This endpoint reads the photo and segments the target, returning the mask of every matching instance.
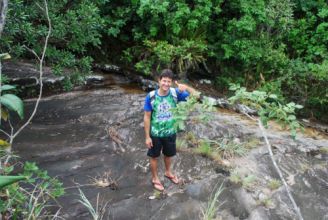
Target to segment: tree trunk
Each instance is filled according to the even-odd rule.
[[[5,24],[5,20],[8,4],[8,0],[0,0],[0,38]]]

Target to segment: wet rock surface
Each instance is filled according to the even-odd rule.
[[[61,206],[61,213],[65,219],[91,219],[87,209],[78,202],[78,187],[83,191],[92,204],[96,205],[97,193],[102,201],[108,203],[105,219],[201,219],[202,212],[212,194],[223,183],[224,190],[218,200],[219,210],[217,214],[218,219],[296,219],[293,209],[283,186],[273,189],[268,188],[269,181],[279,177],[274,169],[262,137],[257,125],[239,114],[225,110],[220,110],[214,113],[210,124],[200,124],[189,122],[187,130],[192,132],[197,139],[206,138],[217,140],[226,137],[232,138],[250,146],[246,155],[242,157],[234,157],[225,159],[220,163],[194,153],[189,149],[181,150],[175,158],[174,169],[178,175],[183,180],[181,185],[175,185],[163,177],[163,162],[160,163],[159,173],[166,189],[164,195],[153,191],[144,142],[143,121],[143,105],[145,93],[136,87],[127,84],[124,77],[114,75],[104,80],[108,82],[106,88],[96,87],[92,90],[76,91],[44,98],[32,123],[15,140],[14,149],[23,159],[36,161],[41,168],[48,170],[49,174],[60,179],[66,188],[66,194],[57,201]],[[328,191],[327,151],[328,141],[326,136],[317,134],[313,135],[299,134],[295,141],[291,139],[288,131],[281,131],[273,125],[267,132],[270,141],[273,146],[275,158],[284,175],[305,219],[327,219]],[[255,181],[248,183],[235,183],[230,180],[232,173],[238,173],[242,179],[251,175],[255,176]],[[113,184],[102,188],[99,183],[100,177],[106,177]],[[26,100],[27,111],[31,111],[34,101]],[[183,138],[186,133],[179,133],[179,139]]]

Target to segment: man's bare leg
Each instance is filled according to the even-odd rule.
[[[171,172],[171,169],[172,157],[170,157],[164,156],[165,170],[165,176],[170,179],[173,183],[178,184],[179,182],[179,181],[178,177]]]
[[[165,175],[168,176],[172,176],[171,169],[171,157],[164,156],[165,171]]]
[[[158,176],[157,166],[158,164],[158,159],[156,158],[152,158],[151,156],[150,161],[150,165],[152,176],[152,181],[154,188],[158,190],[163,191],[164,189],[163,185],[162,185]]]
[[[156,181],[159,182],[158,171],[157,172],[158,162],[158,158],[155,158],[151,157],[150,160],[150,165],[152,177],[152,181]]]

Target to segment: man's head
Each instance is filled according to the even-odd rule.
[[[173,79],[174,75],[172,71],[173,70],[168,69],[164,69],[161,73],[159,77],[159,85],[160,89],[164,92],[167,92],[170,88],[170,87],[172,84]]]
[[[160,73],[159,80],[160,80],[165,77],[168,78],[170,78],[172,81],[174,77],[173,71],[172,73],[172,70],[168,69],[165,69]]]

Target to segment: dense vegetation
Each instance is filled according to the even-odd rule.
[[[67,86],[80,81],[83,76],[91,71],[93,61],[124,63],[146,74],[151,74],[164,67],[172,67],[182,78],[191,73],[205,74],[213,79],[217,88],[225,92],[231,82],[240,84],[249,88],[277,94],[281,101],[293,101],[305,106],[304,112],[322,120],[327,120],[328,98],[328,6],[327,0],[256,0],[252,1],[242,0],[179,0],[175,1],[163,0],[97,0],[93,1],[81,0],[48,1],[53,28],[50,44],[47,53],[47,63],[52,65],[55,73],[62,74],[63,68],[72,68],[75,72],[67,77]],[[5,29],[0,42],[2,52],[8,52],[14,57],[32,58],[26,47],[32,48],[38,52],[42,49],[42,43],[47,31],[47,23],[36,1],[10,0]]]

